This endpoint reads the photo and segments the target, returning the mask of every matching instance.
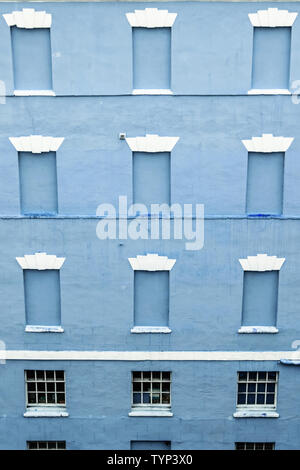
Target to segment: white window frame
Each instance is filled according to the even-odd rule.
[[[66,381],[66,375],[64,370],[51,369],[27,369],[24,371],[25,387],[25,394],[26,412],[24,413],[24,417],[49,417],[68,416],[68,413],[66,411],[67,400]],[[31,393],[28,389],[28,384],[33,383],[37,384],[38,382],[45,383],[55,383],[55,391],[49,393],[54,393],[56,403],[45,403],[39,404],[38,402],[34,403],[29,403],[28,394]],[[65,403],[61,404],[57,403],[57,393],[64,393]],[[64,383],[64,392],[56,392],[56,383]],[[54,380],[47,380],[46,376],[46,372],[54,372]],[[27,372],[34,372],[35,376],[35,380],[28,380],[27,376]],[[63,380],[56,380],[56,372],[63,372],[64,376]],[[44,372],[44,379],[37,379],[37,372]],[[37,390],[36,392],[32,392],[38,394]]]
[[[248,450],[259,450],[257,451],[264,450],[275,450],[275,442],[236,442],[235,445],[235,450],[241,451]],[[248,444],[249,445],[251,445],[255,448],[252,449],[247,449]],[[265,449],[266,445],[271,445],[272,448],[270,449]],[[243,445],[244,448],[242,449],[238,449],[237,446],[239,445]],[[258,446],[262,446],[262,448],[256,448]]]
[[[39,450],[66,450],[66,441],[64,440],[50,440],[52,441],[39,440],[37,441],[29,440],[26,442],[26,446],[27,450],[34,450],[32,451]],[[32,443],[36,443],[37,447],[38,448],[30,448],[30,444]],[[49,448],[49,443],[55,444],[55,448]],[[41,443],[45,444],[47,448],[43,447],[41,448],[39,447]],[[64,447],[60,448],[58,446],[59,443],[63,443],[64,445]]]
[[[173,413],[171,412],[172,400],[171,394],[172,392],[172,371],[150,371],[131,371],[131,411],[129,414],[129,416],[169,416],[173,416]],[[139,404],[133,402],[133,382],[143,383],[147,383],[160,382],[160,399],[163,392],[162,389],[162,383],[169,383],[169,392],[164,392],[169,394],[170,399],[170,403],[166,404],[161,403],[155,404],[149,404],[137,403]],[[143,373],[150,373],[151,375],[150,380],[143,380]],[[170,373],[170,378],[164,380],[161,375],[165,372]],[[141,379],[134,381],[133,374],[137,373],[141,374]],[[160,372],[160,379],[153,379],[153,373],[157,373]],[[152,394],[152,387],[150,387],[150,394]]]
[[[234,413],[234,417],[242,418],[243,417],[279,417],[278,413],[276,413],[277,407],[278,386],[279,382],[279,371],[251,371],[238,371],[237,374],[236,399],[236,413]],[[274,400],[274,404],[238,404],[238,398],[239,394],[238,389],[240,383],[246,383],[246,391],[248,383],[257,384],[262,383],[266,384],[271,383],[275,384]],[[276,373],[276,381],[268,380],[268,374],[265,380],[258,380],[258,375],[256,381],[249,380],[249,373],[267,373]],[[239,373],[246,372],[247,374],[247,380],[239,380]],[[255,394],[256,397],[259,392],[255,391],[256,392],[250,392]],[[268,394],[265,390],[264,395]],[[246,392],[246,396],[249,394]]]

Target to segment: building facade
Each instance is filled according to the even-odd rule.
[[[298,91],[300,82],[300,4],[296,2],[81,2],[0,2],[0,274],[0,410],[1,449],[51,448],[84,449],[300,449],[300,350],[300,262],[299,245],[300,223],[300,152]],[[151,223],[170,223],[170,232],[156,233]],[[153,217],[152,204],[161,205],[158,217]],[[169,215],[166,205],[176,204]]]

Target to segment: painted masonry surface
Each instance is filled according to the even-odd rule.
[[[71,449],[231,449],[253,446],[280,449],[300,449],[300,350],[300,258],[299,247],[300,219],[300,153],[298,89],[300,84],[300,2],[151,2],[56,2],[0,2],[0,253],[1,272],[0,293],[0,449],[24,449],[45,441]],[[204,205],[204,221],[199,216],[205,239],[191,249],[184,237],[150,238],[150,228],[142,229],[149,237],[111,237],[120,217],[106,219],[102,204],[118,209],[120,196],[127,198],[127,204],[138,203],[148,207],[143,220],[148,224],[150,204]],[[129,214],[127,223],[140,223],[135,214]],[[100,233],[106,223],[107,239]]]

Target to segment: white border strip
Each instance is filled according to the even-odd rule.
[[[291,95],[291,92],[287,89],[250,89],[248,92],[249,95]]]
[[[173,95],[173,92],[169,89],[133,89],[132,94],[135,95]]]
[[[52,90],[14,90],[14,95],[17,96],[56,96],[54,91]]]
[[[96,361],[279,361],[283,359],[288,360],[300,360],[300,350],[294,351],[70,351],[20,350],[0,350],[0,360],[55,360]]]

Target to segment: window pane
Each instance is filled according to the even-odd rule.
[[[47,381],[52,380],[54,380],[54,371],[46,371],[46,377]]]
[[[147,404],[150,403],[150,393],[143,393],[143,403]]]
[[[167,394],[163,393],[162,396],[162,403],[165,404],[169,404],[170,402],[170,394]]]
[[[238,397],[238,404],[245,404],[246,402],[246,394],[239,394]]]
[[[238,374],[239,376],[239,380],[242,381],[246,381],[247,379],[247,372],[240,372]]]
[[[59,380],[64,380],[64,371],[56,371],[56,378],[57,382]]]
[[[273,394],[267,394],[266,403],[269,404],[274,404],[275,402],[275,395]]]
[[[162,379],[165,380],[170,380],[170,372],[162,372]]]
[[[35,392],[33,395],[33,393],[29,393],[28,396],[28,403],[35,403],[36,401],[36,396]]]
[[[265,399],[265,395],[263,394],[258,394],[257,397],[257,404],[264,404]]]
[[[136,403],[141,403],[141,394],[139,393],[133,393],[133,403],[138,404]]]
[[[249,381],[256,381],[257,377],[257,373],[255,372],[249,372]]]
[[[35,371],[26,371],[26,374],[27,380],[35,380]]]
[[[45,376],[44,378],[44,371],[36,371],[37,380],[44,380]]]
[[[255,404],[255,394],[248,394],[247,399],[247,404]]]

